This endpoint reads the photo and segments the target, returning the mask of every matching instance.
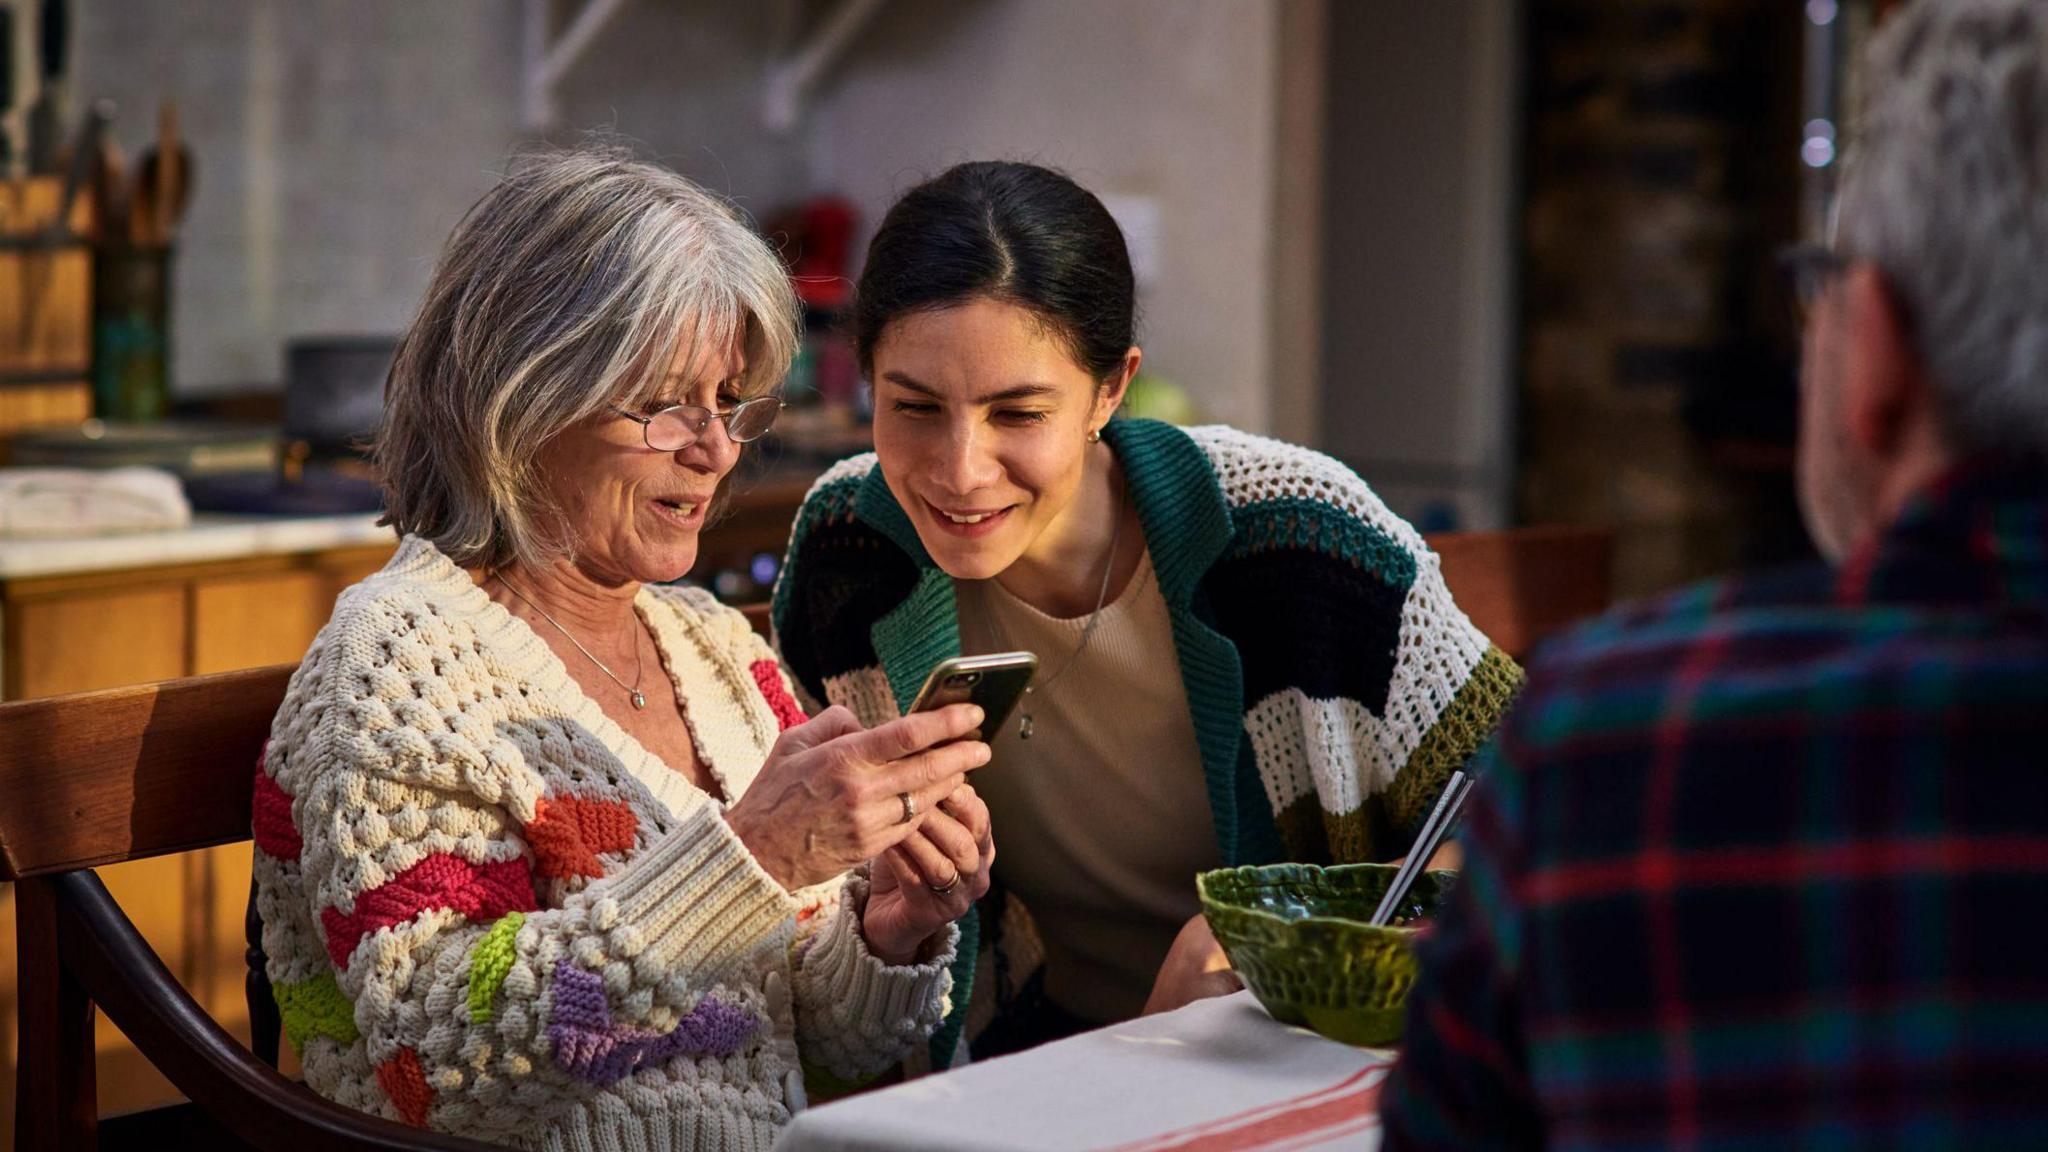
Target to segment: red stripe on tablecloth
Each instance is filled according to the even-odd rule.
[[[1306,1134],[1287,1143],[1262,1146],[1258,1152],[1295,1152],[1321,1145],[1326,1146],[1332,1141],[1345,1136],[1360,1135],[1379,1127],[1376,1106],[1372,1113],[1354,1119],[1351,1123]]]
[[[1389,1065],[1373,1065],[1332,1086],[1285,1100],[1263,1105],[1199,1125],[1103,1150],[1109,1152],[1246,1152],[1253,1149],[1278,1149],[1301,1146],[1303,1140],[1327,1138],[1376,1125],[1378,1097]]]

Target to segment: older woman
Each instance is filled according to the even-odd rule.
[[[988,815],[963,776],[989,757],[968,705],[864,728],[841,708],[806,723],[782,669],[742,616],[697,590],[663,586],[690,570],[707,513],[745,443],[768,429],[795,338],[794,300],[774,254],[723,204],[675,174],[605,154],[569,152],[527,161],[481,199],[453,233],[391,372],[378,455],[401,545],[388,566],[345,593],[290,685],[256,782],[257,874],[271,980],[310,1087],[338,1101],[422,1126],[531,1147],[767,1148],[805,1096],[799,1060],[846,1079],[889,1066],[945,1015],[959,917],[988,886]]]
[[[1193,877],[1204,868],[1277,860],[1383,861],[1403,854],[1447,776],[1484,742],[1520,684],[1520,671],[1454,605],[1427,545],[1345,466],[1311,451],[1221,427],[1181,430],[1152,420],[1111,420],[1143,358],[1133,338],[1133,275],[1121,231],[1096,197],[1061,174],[1026,163],[966,163],[912,189],[893,207],[873,240],[858,290],[856,349],[875,389],[875,453],[839,464],[814,487],[799,517],[774,611],[781,650],[806,691],[879,721],[941,657],[1019,647],[1039,652],[1042,672],[1014,723],[991,735],[997,762],[977,780],[1006,833],[1000,884],[1031,910],[1035,934],[1014,914],[988,917],[1002,1016],[977,1049],[988,1053],[1235,987],[1198,911]],[[1026,979],[1035,936],[1046,956],[1042,981]],[[931,1055],[951,1059],[950,1029]]]

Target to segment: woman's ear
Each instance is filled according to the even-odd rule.
[[[1098,390],[1095,407],[1091,414],[1090,427],[1098,429],[1107,422],[1123,402],[1131,382],[1139,371],[1143,356],[1141,349],[1135,345],[1128,349],[1119,368],[1103,380]]]

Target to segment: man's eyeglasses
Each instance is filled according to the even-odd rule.
[[[1831,248],[1817,244],[1800,244],[1781,249],[1777,255],[1778,267],[1785,277],[1790,297],[1796,310],[1797,318],[1803,326],[1810,317],[1820,298],[1841,274],[1848,269],[1852,259]]]
[[[642,424],[644,441],[650,449],[663,452],[679,451],[697,442],[715,419],[724,421],[727,437],[735,443],[746,443],[758,439],[770,430],[785,403],[780,398],[764,396],[741,402],[727,411],[719,412],[694,405],[677,405],[664,408],[644,417],[614,405],[613,409],[619,416]]]

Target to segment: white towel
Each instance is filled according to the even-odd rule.
[[[29,538],[80,537],[183,529],[191,523],[191,509],[177,477],[164,470],[147,466],[102,470],[63,468],[0,468],[0,537]]]

